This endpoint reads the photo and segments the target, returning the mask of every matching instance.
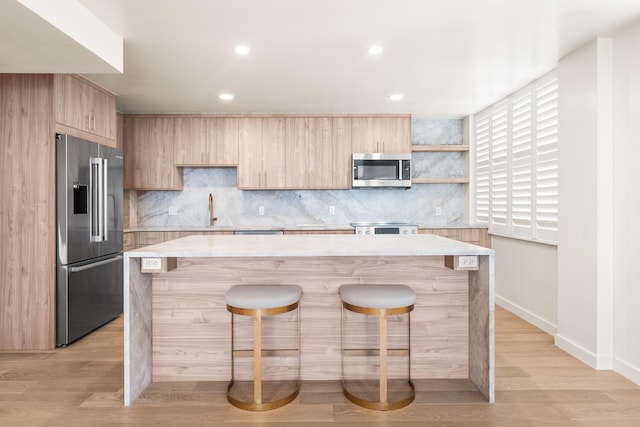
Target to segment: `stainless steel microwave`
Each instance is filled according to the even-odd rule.
[[[396,154],[386,153],[353,153],[353,188],[407,188],[411,187],[411,153],[400,153]]]

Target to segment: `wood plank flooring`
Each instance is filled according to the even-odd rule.
[[[473,426],[640,426],[640,387],[611,371],[595,371],[555,347],[552,337],[497,306],[496,311],[496,403],[489,405],[468,380],[416,380],[416,401],[406,408],[389,412],[370,411],[353,405],[344,398],[337,381],[304,383],[300,397],[288,406],[265,413],[251,413],[231,407],[225,399],[226,384],[221,382],[154,383],[132,407],[123,408],[123,321],[122,317],[66,348],[36,353],[0,353],[0,426],[188,426],[317,426],[326,425],[365,426],[378,425],[403,427],[428,425]]]

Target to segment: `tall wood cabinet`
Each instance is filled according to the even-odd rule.
[[[61,132],[115,146],[115,102],[108,92],[101,91],[109,100],[69,88],[59,82],[85,82],[82,78],[74,76],[56,76],[49,74],[0,74],[0,183],[0,267],[0,351],[42,350],[55,348],[55,266],[56,254],[55,205],[55,132]],[[93,119],[89,117],[89,129],[84,128],[85,122],[74,113],[84,111],[90,99],[104,110],[94,108],[95,126],[92,130]],[[111,130],[102,132],[101,117],[112,117],[113,123],[105,126]]]

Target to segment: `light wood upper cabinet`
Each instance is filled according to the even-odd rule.
[[[285,188],[286,183],[285,176],[285,119],[281,117],[252,117],[248,118],[241,118],[239,122],[239,149],[238,188],[243,189],[270,189]]]
[[[175,166],[173,145],[174,137],[174,119],[165,117],[147,117],[125,116],[124,129],[124,149],[126,175],[125,188],[141,190],[179,190],[183,189],[182,170]]]
[[[353,152],[362,153],[411,153],[412,149],[411,136],[411,121],[410,117],[354,117],[352,120],[352,148]]]
[[[174,122],[175,135],[174,144],[174,157],[176,165],[185,166],[236,166],[238,162],[238,142],[239,118],[191,117],[175,117]]]
[[[332,122],[330,117],[292,117],[286,119],[286,175],[285,184],[288,189],[324,189],[333,187],[333,155]]]
[[[304,117],[294,116],[292,117],[256,117],[240,119],[240,151],[238,175],[238,186],[242,189],[347,189],[351,187],[351,117]]]
[[[74,129],[114,141],[117,137],[116,110],[115,97],[111,94],[79,76],[66,74],[54,75],[55,99],[55,118],[56,122]]]

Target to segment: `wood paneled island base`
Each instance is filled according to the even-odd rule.
[[[407,284],[417,292],[416,306],[411,318],[411,369],[413,378],[469,378],[490,401],[494,401],[493,321],[493,250],[431,235],[403,236],[314,235],[309,236],[192,236],[125,253],[125,405],[130,405],[151,382],[178,381],[227,381],[230,377],[230,318],[224,303],[224,292],[235,284],[295,284],[304,288],[301,305],[302,365],[302,380],[336,380],[340,378],[340,301],[338,289],[342,284]],[[475,255],[479,257],[479,271],[455,271],[445,267],[444,255]],[[141,260],[148,257],[177,258],[177,268],[163,273],[141,273]],[[369,344],[364,332],[361,337],[351,337],[355,344]],[[275,366],[267,374],[276,377],[287,367]],[[371,326],[365,321],[361,326],[365,332]],[[400,373],[407,365],[394,366]]]

